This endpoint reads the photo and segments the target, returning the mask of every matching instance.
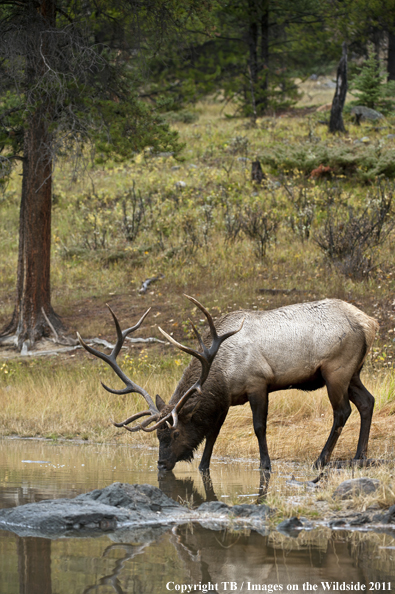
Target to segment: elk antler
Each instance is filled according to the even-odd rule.
[[[201,389],[208,376],[213,361],[223,341],[241,330],[244,320],[238,329],[218,336],[212,317],[209,313],[197,300],[192,297],[185,295],[188,299],[198,307],[208,320],[212,341],[211,347],[207,348],[195,326],[191,323],[194,332],[203,351],[202,353],[180,344],[159,327],[160,332],[173,344],[183,351],[195,357],[201,362],[202,370],[199,378],[182,396],[170,412],[161,419],[160,413],[149,394],[126,376],[115,360],[121,349],[127,335],[139,328],[151,309],[148,309],[136,325],[123,331],[121,329],[118,321],[111,308],[107,305],[112,315],[117,330],[117,342],[110,355],[105,354],[86,344],[78,333],[77,334],[80,343],[88,352],[109,364],[118,376],[124,383],[126,387],[121,390],[115,390],[102,383],[103,387],[108,391],[115,394],[140,393],[148,404],[149,409],[135,414],[120,423],[112,423],[118,427],[123,427],[132,433],[140,430],[151,432],[157,429],[165,422],[170,426],[169,419],[173,418],[173,429],[178,425],[178,413],[194,392],[201,393]],[[144,416],[150,417],[132,428],[126,426]],[[148,426],[155,422],[153,426]]]
[[[108,304],[107,305],[113,318],[116,327],[117,337],[117,341],[110,355],[107,355],[93,348],[84,342],[77,331],[77,334],[80,344],[90,353],[108,363],[111,367],[124,383],[126,387],[121,390],[116,390],[109,387],[102,383],[103,387],[108,391],[114,394],[118,394],[137,393],[141,394],[148,404],[149,409],[135,414],[119,424],[114,422],[115,426],[120,427],[124,426],[144,416],[151,417],[133,428],[124,427],[128,430],[134,432],[145,428],[146,426],[159,419],[160,413],[149,394],[141,387],[136,384],[127,377],[116,362],[116,358],[120,351],[127,336],[139,328],[150,311],[151,307],[146,311],[136,325],[123,331],[121,329],[118,321],[114,313]]]
[[[244,318],[238,329],[226,333],[220,336],[217,333],[212,317],[202,304],[192,297],[185,294],[184,295],[200,309],[207,319],[210,328],[210,332],[212,339],[212,344],[208,349],[205,345],[200,334],[192,322],[190,322],[201,347],[204,352],[201,353],[193,349],[180,344],[159,327],[160,331],[165,338],[181,350],[195,357],[201,362],[202,368],[201,374],[199,378],[182,396],[176,404],[170,414],[173,418],[173,427],[176,427],[178,423],[178,413],[190,397],[196,392],[201,394],[201,389],[208,376],[212,363],[221,345],[225,340],[238,332],[242,329],[244,322]],[[156,429],[164,421],[162,420],[150,428],[150,430]]]

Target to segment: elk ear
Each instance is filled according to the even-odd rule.
[[[162,398],[158,395],[156,395],[156,406],[159,412],[163,411],[162,410],[166,405]]]
[[[200,403],[199,398],[195,405],[190,407],[185,410],[184,414],[184,418],[185,422],[189,422],[192,418],[195,413],[198,409],[200,405]]]

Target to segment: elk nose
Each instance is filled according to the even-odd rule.
[[[167,461],[158,461],[158,470],[161,471],[167,471],[172,470],[173,466]]]

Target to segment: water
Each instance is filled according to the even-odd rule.
[[[54,540],[39,538],[20,538],[10,532],[0,531],[0,594],[108,594],[216,591],[220,592],[281,591],[324,592],[326,582],[331,591],[354,591],[390,592],[395,584],[395,540],[391,534],[362,532],[332,531],[325,527],[301,532],[297,538],[286,537],[275,530],[264,536],[255,532],[210,531],[197,524],[190,524],[171,529],[156,540],[144,542],[118,542],[116,534],[95,538],[61,538]],[[206,498],[205,488],[196,465],[179,464],[169,480],[158,482],[156,467],[157,451],[117,446],[61,445],[31,440],[2,440],[0,444],[0,507],[8,507],[55,497],[69,497],[116,482],[149,483],[159,487],[176,499],[198,504]],[[227,464],[214,460],[211,473],[214,492],[218,499],[231,503],[236,497],[245,496],[241,501],[252,502],[256,497],[259,480],[258,464],[246,462]]]

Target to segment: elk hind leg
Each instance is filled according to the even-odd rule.
[[[326,383],[329,399],[331,403],[333,411],[333,423],[332,428],[326,443],[319,457],[316,461],[314,465],[315,468],[320,468],[326,465],[329,461],[334,448],[345,424],[351,413],[351,408],[348,396],[348,381],[345,385],[341,377],[337,378],[326,379]]]
[[[258,440],[260,455],[260,469],[270,471],[271,467],[267,444],[266,433],[268,409],[268,394],[266,389],[264,393],[254,394],[249,394],[248,397],[253,416],[253,425],[255,434]]]
[[[368,443],[374,405],[375,400],[371,393],[370,393],[360,381],[359,373],[352,377],[348,391],[349,400],[355,405],[359,412],[361,421],[359,439],[357,449],[354,460],[361,460],[366,459],[367,455]]]

